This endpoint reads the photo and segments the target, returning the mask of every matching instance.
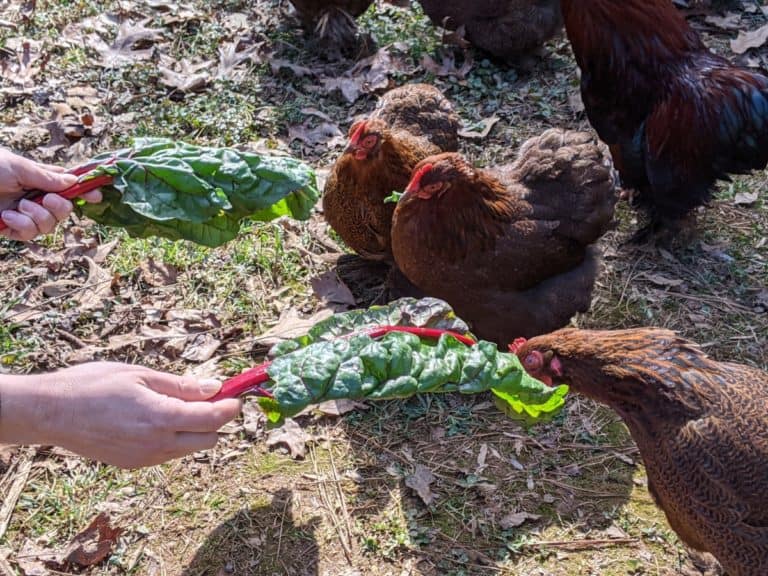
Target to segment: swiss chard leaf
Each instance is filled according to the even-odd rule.
[[[266,386],[275,398],[259,400],[272,423],[294,415],[310,405],[332,399],[383,399],[406,398],[418,393],[459,392],[469,394],[492,391],[504,412],[514,418],[533,422],[552,417],[563,405],[568,386],[550,387],[529,376],[514,354],[501,352],[491,342],[479,341],[475,346],[467,346],[451,335],[443,334],[436,342],[422,339],[415,335],[401,332],[390,332],[377,340],[365,333],[365,329],[385,325],[403,325],[444,329],[466,335],[466,325],[454,315],[450,307],[440,300],[429,298],[423,300],[403,299],[384,306],[338,314],[315,325],[306,336],[277,345],[271,352],[273,360],[267,371],[271,382]]]
[[[308,166],[293,158],[264,156],[228,148],[201,147],[164,139],[137,139],[133,147],[98,156],[95,160],[107,161],[116,158],[114,162],[100,166],[93,174],[107,174],[113,177],[112,185],[103,188],[104,201],[98,204],[84,204],[80,208],[84,214],[100,223],[125,228],[130,235],[139,237],[160,236],[172,239],[185,239],[209,246],[218,246],[236,237],[243,219],[266,221],[282,216],[307,219],[319,196],[314,172]]]

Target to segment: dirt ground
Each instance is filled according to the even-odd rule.
[[[258,410],[248,402],[243,418],[225,429],[217,449],[152,469],[125,471],[87,462],[58,449],[0,447],[0,568],[13,574],[280,575],[605,575],[715,574],[695,566],[648,494],[642,462],[625,427],[612,412],[573,394],[555,422],[525,430],[498,413],[489,398],[446,395],[310,412],[281,432],[268,432]],[[579,102],[577,71],[567,42],[560,37],[547,44],[547,55],[528,75],[441,43],[441,35],[418,10],[377,3],[359,21],[378,45],[369,58],[329,62],[320,57],[300,29],[288,2],[227,0],[176,2],[161,0],[42,0],[0,3],[0,144],[41,160],[71,165],[145,134],[219,145],[243,145],[259,151],[287,151],[313,165],[321,177],[341,150],[352,118],[373,108],[378,93],[411,80],[435,83],[453,100],[465,124],[462,151],[481,166],[508,160],[526,138],[553,126],[589,129]],[[216,250],[156,239],[140,240],[77,218],[34,246],[0,242],[0,372],[28,373],[95,359],[136,362],[180,373],[231,375],[261,360],[270,343],[328,305],[350,306],[338,284],[324,276],[346,250],[317,214],[311,221],[249,224],[240,239]],[[590,312],[574,320],[578,326],[609,328],[656,325],[674,329],[699,342],[711,355],[768,369],[768,216],[765,172],[723,183],[712,206],[698,214],[698,235],[681,244],[639,247],[623,243],[637,227],[637,214],[622,203],[617,228],[603,239],[604,264]],[[696,7],[690,18],[710,46],[734,58],[730,43],[740,30],[757,30],[767,23],[762,7],[746,0],[720,13]],[[102,511],[121,532],[106,560],[81,568],[64,563],[72,539]],[[764,65],[767,51],[761,45],[738,57],[748,65]],[[426,498],[411,486],[427,484]]]

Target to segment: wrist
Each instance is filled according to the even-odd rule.
[[[46,444],[55,443],[56,430],[61,417],[61,397],[46,375],[34,375],[30,376],[0,376],[0,443],[23,444]]]

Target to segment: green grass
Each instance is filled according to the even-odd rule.
[[[350,529],[351,564],[364,574],[551,574],[555,576],[661,574],[688,563],[681,545],[646,491],[643,472],[626,429],[611,412],[573,395],[564,414],[555,422],[523,431],[477,399],[450,396],[381,403],[338,420],[302,417],[301,422],[317,439],[305,461],[296,462],[240,430],[228,435],[203,459],[192,457],[147,471],[123,472],[56,454],[40,456],[0,545],[15,554],[30,540],[59,550],[104,507],[126,531],[109,562],[84,570],[85,574],[294,574],[314,565],[320,574],[352,573],[343,545]],[[372,109],[376,95],[365,95],[352,105],[317,88],[320,77],[340,76],[354,64],[328,62],[306,49],[304,34],[277,11],[278,2],[190,2],[199,18],[165,26],[162,13],[141,5],[135,10],[152,17],[147,26],[167,28],[164,49],[171,58],[217,62],[219,46],[240,39],[266,43],[267,57],[251,65],[242,81],[216,80],[200,93],[182,94],[163,85],[153,61],[108,71],[93,64],[97,56],[89,47],[56,42],[64,26],[117,8],[112,3],[52,1],[37,5],[32,22],[21,24],[17,34],[46,42],[50,59],[37,79],[45,97],[21,97],[0,107],[0,143],[36,156],[47,141],[46,131],[18,127],[22,121],[44,128],[67,87],[94,86],[100,94],[92,113],[109,125],[101,139],[87,137],[83,143],[95,152],[124,145],[134,136],[168,136],[201,143],[287,149],[319,168],[329,166],[339,151],[287,141],[289,127],[316,120],[306,109],[317,108],[345,132],[353,116]],[[238,240],[215,250],[155,239],[130,239],[122,232],[88,224],[65,227],[41,243],[58,254],[78,236],[119,241],[103,265],[115,278],[110,305],[81,315],[72,295],[58,299],[43,296],[44,284],[67,280],[85,286],[88,269],[79,258],[49,268],[14,244],[0,240],[2,314],[18,300],[31,298],[46,314],[33,322],[0,322],[0,367],[15,372],[56,369],[69,363],[77,349],[62,331],[94,345],[166,320],[149,320],[150,310],[189,309],[213,313],[222,326],[211,333],[222,341],[220,371],[231,375],[260,360],[265,350],[253,340],[291,307],[309,315],[319,306],[309,287],[310,278],[332,267],[312,224],[249,224]],[[582,327],[608,328],[655,324],[673,328],[704,343],[711,354],[768,368],[767,319],[750,308],[757,292],[768,284],[768,248],[762,240],[768,227],[764,172],[721,186],[714,206],[701,216],[697,241],[653,251],[620,246],[636,226],[637,213],[620,204],[618,230],[604,239],[605,263],[591,312],[577,319]],[[481,166],[510,160],[522,141],[553,125],[587,130],[585,119],[572,111],[567,101],[577,84],[576,70],[566,41],[550,42],[549,55],[529,77],[479,57],[466,78],[434,77],[417,67],[425,54],[441,59],[440,34],[417,9],[375,8],[359,20],[380,46],[392,45],[416,72],[392,74],[393,83],[428,80],[448,94],[468,126],[496,115],[500,120],[485,140],[465,141],[461,150]],[[150,342],[97,356],[132,361],[180,373],[197,366],[167,352],[162,342]],[[438,499],[427,508],[402,481],[420,462],[438,476],[431,487]],[[150,259],[175,268],[178,277],[170,286],[151,286],[141,269]],[[286,69],[274,75],[269,64],[274,57],[312,69],[316,75],[299,77]],[[227,10],[246,13],[251,29],[233,34],[223,24]],[[591,547],[613,525],[625,531],[631,543]],[[735,193],[758,190],[764,198],[751,207],[732,206]],[[522,510],[542,517],[503,529],[503,517]],[[685,281],[682,287],[664,288],[647,279],[654,274]],[[478,474],[478,454],[487,446],[486,467]],[[0,46],[17,33],[0,27]]]

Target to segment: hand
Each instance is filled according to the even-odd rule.
[[[0,398],[0,441],[12,439],[3,437],[3,432],[14,426],[15,414],[23,415],[34,404],[34,415],[15,425],[37,430],[31,437],[16,438],[15,442],[57,445],[83,456],[125,468],[134,468],[159,464],[196,451],[213,448],[218,440],[217,430],[238,415],[241,405],[239,400],[228,399],[213,403],[205,401],[220,390],[220,382],[163,373],[139,366],[97,361],[37,377],[17,377],[15,384],[6,388],[6,394]],[[23,379],[27,379],[26,394],[19,387],[24,388]],[[37,378],[37,383],[28,383],[31,378]]]
[[[0,149],[0,217],[8,227],[0,232],[4,236],[15,240],[28,241],[39,235],[51,232],[59,222],[67,218],[74,207],[70,201],[56,194],[49,194],[44,197],[42,205],[22,199],[16,209],[10,210],[29,189],[51,192],[60,192],[76,183],[78,177],[67,173],[61,168],[38,163],[12,153],[8,150]],[[101,202],[101,194],[98,190],[80,196],[88,202]]]

